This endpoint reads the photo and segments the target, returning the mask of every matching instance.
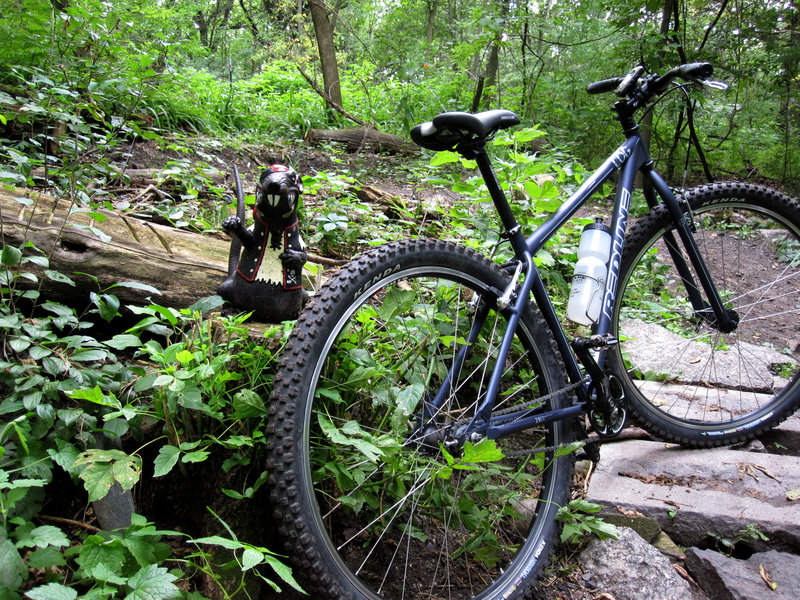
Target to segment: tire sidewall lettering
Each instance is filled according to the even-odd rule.
[[[400,264],[397,264],[392,267],[387,268],[371,278],[369,281],[359,288],[356,291],[353,298],[355,300],[362,296],[366,290],[370,288],[377,282],[386,277],[399,270],[401,266]]]

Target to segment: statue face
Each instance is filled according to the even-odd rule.
[[[273,165],[263,172],[257,187],[256,201],[259,210],[266,220],[273,218],[288,218],[296,210],[298,197],[302,191],[302,182],[293,169],[284,165]]]

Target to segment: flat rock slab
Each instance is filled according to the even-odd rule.
[[[727,557],[715,552],[693,549],[687,550],[686,568],[708,596],[716,600],[797,600],[800,596],[800,556],[772,551],[755,554],[745,561]]]
[[[679,544],[685,546],[707,546],[712,539],[707,532],[730,538],[738,535],[751,524],[770,538],[768,547],[797,552],[800,548],[800,501],[790,501],[786,494],[800,487],[800,457],[720,449],[692,450],[658,442],[633,440],[601,446],[601,459],[591,479],[587,499],[604,505],[608,512],[635,512],[659,521],[663,529]]]

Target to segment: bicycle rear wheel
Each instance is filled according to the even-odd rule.
[[[446,387],[442,404],[434,408],[433,401],[484,302],[492,306],[509,277],[489,261],[460,246],[438,241],[414,240],[376,248],[345,268],[308,304],[284,350],[271,401],[268,431],[270,442],[268,465],[276,517],[301,581],[308,591],[334,599],[369,599],[523,598],[553,550],[557,509],[569,500],[574,459],[555,450],[572,442],[572,423],[556,422],[492,441],[450,445],[452,432],[475,415],[477,403],[481,400],[508,315],[492,307],[460,372]],[[496,410],[524,406],[539,412],[562,406],[557,395],[536,399],[564,386],[563,367],[547,328],[532,310],[525,311],[508,359]]]
[[[693,311],[664,239],[674,228],[664,206],[659,206],[630,228],[623,255],[620,290],[614,315],[615,331],[621,343],[607,358],[622,381],[629,410],[642,427],[663,438],[683,444],[705,447],[746,441],[782,421],[800,407],[800,353],[796,344],[800,334],[800,206],[794,200],[760,185],[738,184],[708,184],[684,192],[696,226],[695,239],[725,306],[736,311],[740,322],[734,332],[723,333]]]

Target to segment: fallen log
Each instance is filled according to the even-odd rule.
[[[375,151],[392,152],[407,155],[414,154],[419,151],[418,147],[403,137],[379,131],[369,127],[355,127],[346,129],[332,130],[311,129],[307,134],[305,139],[309,144],[316,145],[323,141],[332,141],[346,144],[347,150],[356,151],[366,148]]]
[[[227,277],[227,264],[230,245],[228,241],[156,224],[108,210],[89,210],[65,200],[29,191],[0,189],[0,218],[2,222],[2,245],[21,247],[30,241],[49,258],[49,269],[63,273],[75,281],[76,288],[49,278],[44,268],[31,263],[22,264],[25,270],[36,274],[44,296],[56,300],[73,300],[79,292],[99,291],[119,282],[134,281],[156,287],[162,294],[151,299],[158,304],[180,308],[189,306],[201,298],[215,294],[216,287]],[[124,302],[141,304],[149,294],[128,287],[115,287],[112,292]]]
[[[159,186],[164,188],[181,190],[185,187],[176,173],[172,173],[167,170],[155,169],[128,169],[122,170],[112,166],[109,173],[110,180],[121,182],[133,187]],[[188,174],[206,179],[216,185],[223,185],[227,183],[228,175],[216,169],[210,168],[204,168]],[[46,181],[47,177],[52,175],[53,169],[49,169],[49,175],[43,167],[36,167],[31,174],[32,178],[37,181]]]

